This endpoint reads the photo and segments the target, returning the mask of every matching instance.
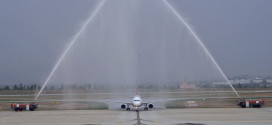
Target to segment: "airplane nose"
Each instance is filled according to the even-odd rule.
[[[134,106],[140,106],[140,102],[134,102]]]

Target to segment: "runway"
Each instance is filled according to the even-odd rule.
[[[141,123],[148,125],[209,125],[257,125],[270,125],[272,122],[272,108],[248,108],[244,109],[238,108],[192,108],[188,109],[158,109],[150,111],[140,111]],[[0,124],[3,125],[55,125],[92,125],[96,124],[101,125],[132,125],[137,123],[136,119],[137,115],[135,111],[108,110],[54,110],[50,111],[24,111],[20,112],[8,111],[0,111]]]

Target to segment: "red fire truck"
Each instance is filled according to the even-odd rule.
[[[250,108],[248,107],[256,108],[260,108],[263,104],[264,106],[264,100],[260,100],[256,99],[247,100],[241,99],[243,100],[238,101],[237,105],[241,107],[242,108],[247,108],[245,107]]]
[[[11,109],[17,111],[21,111],[26,110],[33,111],[38,108],[38,105],[33,103],[29,104],[11,104]]]

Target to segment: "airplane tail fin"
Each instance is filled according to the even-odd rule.
[[[136,82],[136,95],[138,95],[138,82]]]

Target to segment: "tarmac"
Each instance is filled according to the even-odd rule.
[[[272,125],[272,108],[211,108],[189,108],[185,109],[155,109],[147,111],[139,111],[140,123],[148,125],[258,125]],[[137,114],[135,111],[113,110],[46,110],[40,111],[23,111],[19,112],[11,111],[0,111],[0,125],[133,125],[137,123]]]

